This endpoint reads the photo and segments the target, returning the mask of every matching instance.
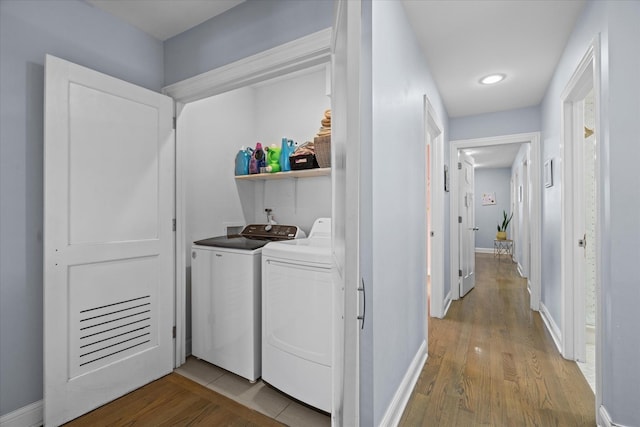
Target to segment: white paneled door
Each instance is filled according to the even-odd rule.
[[[362,2],[354,0],[336,0],[334,10],[334,21],[331,46],[332,60],[331,98],[332,116],[332,250],[334,264],[333,273],[333,308],[332,409],[332,424],[336,426],[348,426],[359,425],[360,355],[359,351],[361,334],[371,332],[361,329],[366,319],[358,320],[364,316],[360,301],[364,301],[364,281],[361,281],[360,250],[362,239],[368,237],[361,235],[361,213],[360,209],[361,191],[361,126],[362,116],[360,80],[361,70],[361,32]]]
[[[461,273],[460,282],[460,297],[462,297],[475,287],[475,230],[474,199],[474,162],[472,157],[460,151],[459,161],[461,165],[459,178],[460,188],[459,213],[461,220],[459,221],[460,251],[460,269]]]
[[[173,367],[174,236],[172,220],[174,212],[174,133],[172,125],[173,103],[171,98],[48,55],[45,75],[44,236],[44,420],[46,425],[60,425],[170,372]]]

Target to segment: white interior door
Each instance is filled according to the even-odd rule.
[[[44,234],[44,420],[46,425],[60,425],[170,372],[173,365],[173,294],[174,272],[172,219],[174,212],[174,134],[171,124],[173,105],[171,98],[48,55],[45,77]]]
[[[361,1],[337,0],[334,9],[334,21],[331,46],[332,56],[332,88],[331,92],[332,126],[332,249],[334,263],[333,326],[332,421],[334,426],[348,426],[359,425],[359,368],[361,331],[359,317],[360,255],[361,224],[360,213],[360,150],[361,140],[360,79]]]
[[[475,231],[478,229],[475,227],[474,204],[474,163],[473,158],[460,151],[459,161],[462,167],[458,171],[460,175],[459,178],[460,187],[459,213],[460,217],[459,224],[460,248],[460,269],[461,273],[460,284],[460,296],[462,297],[475,287]]]
[[[434,110],[426,94],[424,98],[425,118],[426,127],[425,131],[427,146],[427,218],[427,274],[428,286],[427,293],[429,300],[429,316],[443,318],[449,296],[444,290],[444,235],[443,231],[444,227],[444,190],[443,192],[444,182],[442,139],[442,128]],[[428,327],[425,327],[425,335],[428,343]]]
[[[578,245],[582,250],[577,250],[574,261],[574,279],[580,300],[575,304],[574,313],[576,325],[574,334],[575,340],[575,361],[586,362],[587,358],[586,346],[588,342],[594,344],[594,337],[587,336],[587,331],[594,333],[596,312],[595,305],[596,271],[596,224],[597,216],[596,174],[596,150],[594,93],[592,89],[584,100],[577,103],[577,116],[583,111],[583,117],[577,117],[576,140],[574,144],[574,212],[578,213],[574,218],[574,232]]]

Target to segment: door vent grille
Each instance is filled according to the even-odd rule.
[[[125,357],[137,351],[141,351],[146,345],[152,341],[152,299],[150,295],[128,299],[114,303],[80,310],[78,320],[78,347],[76,348],[77,366],[83,370],[87,368],[92,369],[101,366],[98,362],[110,363],[119,358]]]

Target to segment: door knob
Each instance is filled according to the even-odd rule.
[[[479,230],[479,227],[474,227],[470,230],[477,231]]]

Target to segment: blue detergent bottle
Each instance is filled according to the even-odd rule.
[[[249,165],[253,151],[250,147],[245,148],[244,145],[241,150],[237,153],[235,160],[235,176],[249,175]]]
[[[293,152],[293,141],[286,138],[282,138],[281,150],[279,159],[280,169],[283,172],[291,170],[289,157]]]

